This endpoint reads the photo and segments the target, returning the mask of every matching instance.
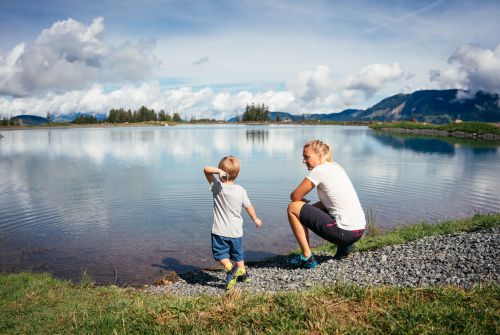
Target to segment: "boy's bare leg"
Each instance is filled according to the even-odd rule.
[[[240,268],[244,270],[245,270],[245,268],[244,261],[240,261],[236,262],[236,265]]]
[[[232,268],[232,264],[230,260],[228,259],[223,259],[219,261],[224,267],[226,271],[227,271]]]
[[[299,222],[300,211],[302,207],[305,203],[301,201],[298,201],[289,203],[287,214],[288,212],[288,219],[292,230],[301,250],[303,254],[307,258],[311,256],[311,252],[309,244],[309,233],[307,228]]]

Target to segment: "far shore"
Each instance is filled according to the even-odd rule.
[[[372,123],[369,127],[374,130],[384,132],[389,132],[403,134],[411,134],[435,137],[449,137],[467,139],[472,139],[492,141],[500,141],[500,127],[498,124],[482,122],[463,122],[441,125],[416,122],[380,122],[376,123]]]
[[[110,123],[105,122],[101,123],[84,124],[66,123],[43,124],[39,125],[28,125],[6,126],[0,126],[0,131],[19,130],[55,129],[89,128],[103,128],[126,127],[158,127],[184,125],[246,125],[250,126],[265,125],[327,125],[354,126],[368,126],[371,122],[319,122],[315,121],[297,122],[237,122],[215,121],[174,122],[155,121],[148,121],[150,122]]]
[[[115,123],[101,122],[103,123],[82,124],[68,123],[70,122],[34,125],[0,126],[0,131],[23,130],[58,129],[99,128],[152,127],[165,127],[183,125],[240,125],[255,126],[278,125],[286,126],[287,125],[312,125],[323,126],[327,125],[350,126],[367,126],[375,131],[431,137],[451,138],[471,140],[486,141],[492,143],[500,141],[500,124],[477,122],[466,122],[462,124],[434,125],[434,124],[407,122],[382,122],[352,121],[348,122],[326,121],[321,121],[313,120],[302,122],[233,122],[209,120],[199,120],[189,122],[155,121]]]
[[[59,123],[52,125],[43,124],[39,125],[33,125],[11,126],[1,126],[0,131],[19,130],[27,130],[50,129],[61,129],[84,128],[103,128],[126,127],[150,127],[154,126],[158,127],[169,126],[174,126],[180,124],[175,122],[143,122],[139,123],[105,123],[85,124],[63,123]]]
[[[474,139],[487,140],[500,141],[500,135],[489,133],[478,134],[474,133],[468,133],[460,131],[451,132],[447,131],[442,131],[431,129],[416,129],[394,128],[380,128],[379,131],[407,134],[425,135],[435,137],[448,137],[463,138]]]

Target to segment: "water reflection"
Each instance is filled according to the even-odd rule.
[[[261,143],[265,143],[268,139],[269,135],[269,131],[267,129],[265,130],[248,130],[246,131],[246,135],[247,141],[254,143],[257,142]]]
[[[417,152],[429,153],[450,154],[452,155],[455,154],[455,149],[453,145],[444,141],[437,139],[430,138],[426,138],[404,137],[391,134],[386,134],[374,133],[373,137],[380,142],[385,145],[387,145],[397,149],[408,149]]]
[[[371,134],[374,138],[385,145],[398,149],[408,149],[417,152],[429,153],[446,154],[454,155],[457,148],[466,147],[470,148],[474,154],[492,154],[497,153],[499,142],[494,141],[488,141],[476,139],[464,139],[448,137],[446,138],[431,138],[427,136],[423,136],[404,134],[389,134],[375,131]]]
[[[137,161],[151,165],[158,163],[162,156],[178,158],[187,158],[196,155],[210,157],[214,154],[224,152],[250,153],[256,150],[271,153],[285,153],[294,151],[298,144],[292,142],[286,133],[276,133],[270,134],[268,130],[246,130],[239,128],[231,129],[199,127],[188,127],[153,128],[144,130],[134,129],[88,129],[84,131],[80,129],[40,131],[18,131],[10,132],[7,137],[8,145],[0,146],[0,156],[7,158],[19,155],[38,155],[42,152],[52,158],[64,156],[76,158],[89,159],[102,165],[106,159],[115,159],[129,161]]]
[[[66,277],[77,278],[83,268],[103,282],[114,282],[114,272],[117,268],[124,283],[144,283],[166,270],[184,271],[214,265],[210,251],[210,234],[212,215],[212,199],[202,172],[203,166],[217,163],[224,155],[233,154],[241,159],[242,171],[238,180],[246,189],[265,225],[257,231],[245,215],[245,244],[249,260],[286,252],[297,247],[285,215],[290,192],[308,173],[302,161],[302,146],[307,140],[320,139],[333,146],[335,160],[342,164],[353,181],[364,208],[376,208],[378,224],[386,228],[409,222],[464,216],[475,211],[500,211],[500,178],[494,167],[500,165],[500,155],[497,148],[472,148],[468,145],[427,138],[404,137],[374,133],[366,127],[306,126],[181,126],[164,128],[53,129],[3,132],[0,146],[0,270],[11,269],[10,263],[22,249],[49,248],[53,251],[44,254],[50,269]],[[38,266],[34,257],[29,257],[23,267]],[[315,191],[310,200],[317,200]]]

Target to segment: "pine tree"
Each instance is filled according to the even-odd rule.
[[[173,115],[172,120],[175,122],[182,122],[182,119],[179,113],[177,112],[176,111]]]

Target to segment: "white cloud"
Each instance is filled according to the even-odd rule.
[[[493,93],[500,93],[500,43],[493,49],[483,48],[469,44],[465,44],[455,51],[449,59],[449,63],[454,66],[444,70],[435,70],[431,71],[431,81],[435,81],[443,88],[453,88],[468,89],[470,94],[474,94],[478,91],[485,91]]]
[[[404,75],[399,62],[396,62],[391,65],[383,64],[371,64],[362,69],[358,74],[350,78],[348,86],[349,89],[357,89],[362,91],[365,95],[368,98],[372,97],[376,92],[382,88],[385,83],[401,79]]]
[[[26,44],[22,43],[17,45],[9,52],[4,55],[0,52],[0,93],[16,95],[15,92],[22,92],[22,86],[18,80],[14,80],[15,77],[19,75],[19,70],[16,66],[16,64],[24,52]]]
[[[266,104],[271,111],[283,111],[295,114],[328,113],[338,112],[360,102],[362,97],[358,88],[354,89],[349,86],[352,82],[351,78],[335,80],[328,66],[320,65],[311,70],[301,72],[287,83],[286,89],[281,91],[269,90],[256,93],[244,90],[235,93],[227,92],[216,93],[209,86],[195,91],[190,87],[183,87],[175,89],[162,88],[158,82],[147,82],[140,85],[127,85],[108,92],[102,84],[94,84],[89,89],[74,90],[59,94],[50,92],[42,96],[22,97],[12,98],[0,97],[0,111],[9,111],[10,115],[29,114],[45,116],[48,111],[57,114],[66,114],[75,112],[94,113],[106,113],[112,108],[121,108],[135,110],[144,105],[157,111],[163,109],[171,113],[177,112],[186,119],[193,117],[204,118],[227,119],[243,112],[247,104]],[[369,78],[372,84],[382,85],[386,81],[395,76],[393,72],[402,73],[399,64],[391,66],[378,64],[378,68],[387,69],[397,68],[388,74],[384,72],[374,80],[372,75],[358,76],[359,80]],[[369,66],[359,73],[365,74]]]
[[[469,81],[469,90],[476,91],[482,90],[490,92],[500,92],[500,44],[498,44],[494,50],[484,49],[470,45],[465,45],[461,47],[454,53],[449,61],[459,64],[460,69],[466,73]]]
[[[441,89],[467,89],[468,83],[468,79],[466,73],[457,69],[451,68],[440,71],[436,70],[430,70],[430,80],[437,83]]]
[[[301,72],[287,83],[287,88],[299,99],[306,101],[311,101],[315,99],[332,93],[335,86],[335,82],[332,75],[330,67],[323,65],[318,65],[314,70]]]
[[[72,19],[56,22],[50,28],[43,30],[34,42],[18,44],[9,52],[0,55],[0,94],[15,96],[22,96],[52,91],[61,92],[67,90],[84,88],[88,83],[103,82],[120,82],[124,80],[135,80],[144,79],[150,70],[150,61],[147,55],[152,46],[152,42],[137,44],[127,43],[117,47],[106,44],[103,37],[104,27],[103,18],[96,18],[89,27]]]

